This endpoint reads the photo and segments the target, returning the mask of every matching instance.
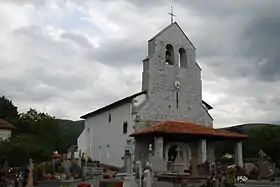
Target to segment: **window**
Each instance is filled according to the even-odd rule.
[[[167,43],[165,50],[165,63],[171,65],[175,64],[174,63],[174,50],[172,45],[168,44]]]
[[[109,112],[108,120],[110,124],[111,121],[111,114]]]
[[[123,124],[123,134],[126,134],[128,131],[128,123],[125,121]]]
[[[187,63],[187,59],[186,50],[184,48],[180,48],[179,51],[179,64],[178,62],[179,67],[186,67]]]

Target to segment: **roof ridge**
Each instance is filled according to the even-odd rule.
[[[193,122],[181,121],[164,121],[150,126],[138,131],[137,131],[130,135],[133,136],[142,134],[153,133],[159,132],[157,133],[172,133],[176,134],[180,133],[187,134],[208,135],[224,137],[241,138],[247,138],[248,136],[249,135],[222,130],[216,129],[210,126],[205,126],[199,125]],[[189,127],[188,128],[182,129],[180,128],[181,126],[185,127]],[[176,124],[177,126],[178,128],[176,128]]]

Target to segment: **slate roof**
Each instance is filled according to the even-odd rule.
[[[105,106],[96,110],[86,114],[80,117],[83,119],[86,119],[87,118],[101,113],[109,110],[116,107],[128,102],[130,102],[136,97],[146,93],[146,91],[142,91],[124,98],[119,100],[115,102]]]
[[[15,129],[17,128],[11,124],[3,119],[1,117],[0,120],[0,129],[10,130]]]
[[[203,135],[219,137],[238,138],[248,138],[248,136],[243,134],[235,133],[223,130],[215,129],[211,127],[204,126],[189,122],[175,121],[165,121],[167,122],[163,122],[159,123],[147,128],[134,133],[130,136],[137,136],[141,135],[157,133],[175,134],[196,135]]]
[[[80,118],[85,119],[101,113],[109,110],[116,107],[128,102],[131,102],[134,98],[143,94],[145,94],[148,92],[144,91],[140,91],[142,92],[139,92],[135,94],[129,96],[119,100],[115,102],[100,108],[94,111],[88,113],[80,117]],[[201,102],[206,105],[206,106],[209,110],[212,109],[213,109],[213,107],[209,105],[209,104],[204,101]]]

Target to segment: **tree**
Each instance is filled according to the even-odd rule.
[[[50,147],[54,150],[56,150],[60,151],[61,149],[61,144],[64,144],[61,140],[61,130],[60,130],[58,121],[53,117],[47,114],[38,112],[34,109],[31,109],[25,113],[20,114],[19,120],[18,123],[18,127],[22,133],[26,133],[31,134],[37,137],[38,139],[38,143],[43,146]]]
[[[0,98],[0,118],[1,118],[11,123],[13,123],[19,116],[18,110],[16,106],[14,105],[12,101],[8,99],[4,96],[3,96],[1,97]]]
[[[246,157],[256,157],[258,156],[258,152],[259,150],[263,150],[266,154],[270,156],[274,162],[279,163],[280,155],[280,151],[279,147],[280,143],[280,136],[279,138],[280,130],[280,126],[274,125],[268,125],[270,126],[259,127],[261,128],[252,129],[249,134],[250,138],[246,141],[244,143],[244,152]]]
[[[60,120],[53,117],[46,113],[39,112],[35,109],[30,109],[26,112],[19,114],[17,108],[12,101],[8,99],[3,95],[0,99],[0,117],[10,122],[17,127],[16,131],[13,131],[13,134],[9,141],[4,141],[0,142],[0,155],[5,155],[8,159],[11,164],[15,166],[19,166],[26,161],[29,156],[36,162],[48,161],[51,157],[52,152],[56,150],[61,153],[65,153],[70,146],[75,143],[78,136],[83,129],[84,125],[84,121],[77,121],[77,123],[69,120]]]

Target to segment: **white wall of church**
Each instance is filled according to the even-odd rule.
[[[87,149],[86,138],[86,127],[82,132],[78,138],[77,142],[78,148],[81,152],[82,153],[86,153]]]
[[[122,157],[124,156],[124,153],[126,142],[130,135],[133,131],[131,117],[131,111],[132,103],[125,103],[122,105],[117,107],[110,110],[94,116],[85,119],[85,129],[79,138],[78,143],[79,149],[83,149],[85,153],[89,151],[90,156],[93,160],[97,160],[101,159],[102,163],[110,164],[115,166],[122,167],[123,163]],[[127,123],[127,133],[123,133],[123,126],[126,121]],[[91,134],[87,134],[88,131]]]
[[[11,130],[1,129],[0,130],[0,141],[2,139],[3,140],[7,139],[11,137]]]

